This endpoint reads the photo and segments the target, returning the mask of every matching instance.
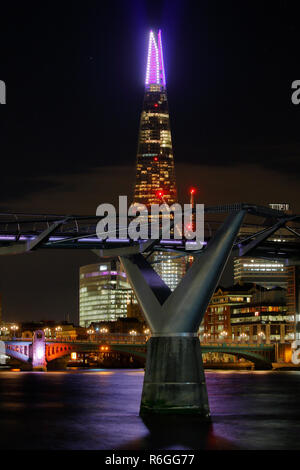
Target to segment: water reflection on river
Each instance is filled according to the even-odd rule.
[[[144,371],[140,370],[76,370],[43,373],[0,371],[0,449],[165,449],[300,449],[300,372],[205,371],[212,418],[212,425],[199,424],[187,417],[179,422],[157,422],[152,420],[145,422],[138,416]]]

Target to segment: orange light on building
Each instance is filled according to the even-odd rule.
[[[71,354],[71,358],[72,360],[76,360],[77,358],[77,353],[76,352],[72,352]]]
[[[284,362],[286,363],[290,363],[292,359],[292,352],[291,345],[286,344],[285,346],[284,353]]]

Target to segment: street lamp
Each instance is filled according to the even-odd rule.
[[[210,335],[211,337],[210,333],[204,333],[203,335],[204,341],[209,340]]]
[[[57,337],[59,337],[59,333],[62,331],[62,327],[59,326],[55,328],[55,333],[56,331],[55,337],[59,338]]]
[[[44,329],[45,336],[49,336],[47,337],[51,336],[51,329],[47,327],[47,328]]]
[[[1,327],[0,330],[2,335],[2,331],[4,336],[5,335],[6,335],[9,330],[7,327]]]
[[[266,339],[265,338],[265,335],[262,331],[258,333],[258,337],[262,340]]]
[[[228,334],[228,332],[224,330],[220,333],[220,337],[224,340],[227,338]]]
[[[137,331],[133,330],[129,331],[129,334],[133,336],[136,336],[137,335]]]
[[[241,341],[246,341],[248,339],[248,335],[243,332],[242,334],[241,332],[240,338],[243,340]]]
[[[9,328],[14,332],[14,335],[19,328],[17,325],[13,325]]]
[[[99,332],[105,334],[109,332],[108,328],[104,327],[100,329]]]

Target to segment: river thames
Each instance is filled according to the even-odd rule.
[[[1,449],[35,450],[39,449],[54,450],[131,450],[154,449],[183,450],[187,449],[250,450],[300,450],[300,371],[205,371],[212,421],[210,426],[194,422],[187,416],[179,422],[151,421],[144,422],[139,415],[139,408],[144,371],[125,369],[87,369],[49,372],[45,373],[0,371],[0,383]]]

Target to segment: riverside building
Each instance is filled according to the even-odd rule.
[[[289,315],[286,299],[286,290],[280,287],[275,287],[272,289],[266,289],[258,285],[255,292],[253,293],[251,303],[247,304],[245,303],[231,308],[231,321],[232,339],[243,342],[264,342],[268,344],[275,342],[285,343],[294,340],[294,315]]]
[[[231,308],[245,303],[250,304],[253,294],[255,291],[255,285],[247,283],[249,284],[238,284],[228,287],[219,286],[216,290],[212,297],[200,327],[199,331],[200,341],[205,342],[224,340],[231,340],[232,336],[231,325]]]
[[[80,326],[87,327],[92,323],[103,321],[116,321],[118,318],[127,316],[127,305],[133,302],[137,302],[120,262],[116,259],[105,259],[97,263],[84,266],[80,268],[79,319]]]

